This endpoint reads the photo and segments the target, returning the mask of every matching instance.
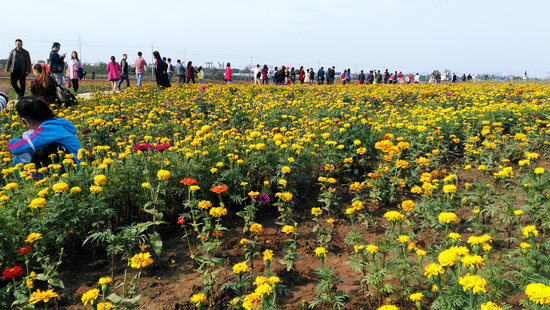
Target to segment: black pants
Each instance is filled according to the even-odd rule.
[[[23,97],[25,93],[25,88],[26,76],[24,73],[18,72],[12,72],[10,76],[11,80],[11,84],[14,90],[18,95],[18,96]],[[19,85],[18,87],[18,83],[19,81]]]
[[[191,82],[190,81],[194,82],[192,83],[195,84],[195,77],[194,76],[186,79],[188,80],[186,82],[187,84]]]
[[[79,79],[71,79],[71,82],[74,92],[77,93],[79,85],[79,83],[78,85]]]

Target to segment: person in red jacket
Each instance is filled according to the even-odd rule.
[[[304,82],[305,76],[305,72],[303,66],[301,66],[299,70],[299,80],[302,85]]]
[[[192,79],[193,84],[195,84],[195,75],[196,71],[192,65],[192,63],[190,60],[187,65],[187,82],[185,83],[189,83]]]

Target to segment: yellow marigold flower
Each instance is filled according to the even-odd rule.
[[[54,289],[43,291],[42,292],[39,288],[37,291],[33,292],[32,296],[30,297],[29,301],[31,304],[35,304],[41,301],[45,303],[48,303],[50,299],[52,299],[60,296],[52,290]]]
[[[40,197],[43,197],[47,195],[49,190],[49,188],[46,188],[44,189],[40,191],[39,191],[37,195]],[[2,197],[4,196],[0,196],[0,201],[2,201]],[[6,195],[5,197],[7,197]]]
[[[525,294],[528,296],[529,300],[537,304],[550,304],[550,287],[545,285],[546,284],[538,283],[528,283],[525,289]]]
[[[441,265],[440,265],[436,263],[430,263],[425,267],[425,271],[424,275],[428,277],[429,278],[432,276],[439,276],[439,275],[444,273],[445,272]]]
[[[103,277],[99,279],[98,284],[98,285],[102,286],[103,285],[111,285],[113,282],[112,278],[108,277]]]
[[[214,168],[214,167],[210,169],[210,172],[213,174],[218,172],[218,168]]]
[[[471,267],[476,266],[474,267],[479,267],[484,264],[484,258],[478,255],[466,255],[461,258],[461,262],[465,265],[463,266]]]
[[[76,186],[74,188],[73,186],[70,190],[71,195],[72,194],[76,194],[81,192],[83,190],[80,187]]]
[[[451,184],[448,184],[443,186],[443,191],[446,193],[455,193],[457,189],[455,185]]]
[[[323,256],[321,257],[326,257],[327,252],[326,248],[322,247],[317,247],[314,252],[316,253],[314,254],[320,257]]]
[[[32,209],[41,208],[45,206],[47,202],[46,199],[42,198],[34,198],[29,205],[30,208]]]
[[[336,219],[330,218],[325,221],[329,224],[334,224],[335,220]]]
[[[422,189],[422,188],[418,186],[415,186],[411,188],[411,193],[417,194],[421,194],[423,190]]]
[[[437,285],[435,284],[433,284],[431,288],[431,291],[434,292],[440,291],[439,290],[439,289]]]
[[[455,250],[451,248],[443,251],[439,254],[438,259],[440,265],[444,267],[449,266],[454,266],[457,262],[457,258],[458,254]]]
[[[26,283],[27,290],[28,288],[29,290],[34,288],[34,281],[31,279],[29,279],[25,281]]]
[[[267,261],[271,261],[273,257],[273,251],[269,249],[266,249],[263,253],[263,258],[264,262]]]
[[[244,238],[242,239],[241,239],[239,243],[242,245],[246,245],[248,243],[248,239]]]
[[[227,214],[227,209],[223,207],[213,207],[215,208],[211,208],[209,212],[211,216],[218,218]]]
[[[190,191],[196,191],[200,190],[200,187],[196,185],[192,185],[189,187]]]
[[[365,249],[369,252],[369,253],[374,254],[379,251],[379,247],[373,244],[368,244],[370,245],[367,245]]]
[[[280,184],[278,185],[286,186],[287,185],[287,181],[284,179],[280,179],[278,183]]]
[[[486,302],[488,303],[482,304],[481,303],[480,309],[483,310],[502,310],[502,308],[496,304],[490,301]]]
[[[385,218],[390,222],[395,221],[401,221],[404,219],[404,215],[397,211],[388,211],[382,216]]]
[[[293,197],[292,193],[286,192],[282,193],[276,193],[275,196],[280,198],[282,200],[286,202],[291,201]]]
[[[113,305],[111,302],[107,302],[103,303],[104,302],[99,302],[97,305],[97,310],[101,310],[110,309],[114,306]]]
[[[518,210],[514,210],[514,214],[517,216],[519,216],[523,214],[523,210],[517,209]]]
[[[190,300],[193,304],[194,302],[196,306],[197,306],[201,304],[206,301],[206,295],[202,293],[196,293],[198,294],[194,294],[191,298]]]
[[[410,237],[406,235],[400,235],[399,237],[398,235],[397,241],[400,243],[406,243],[411,241]]]
[[[248,266],[244,263],[238,263],[233,266],[233,272],[237,274],[247,272],[248,270]]]
[[[453,232],[452,232],[448,234],[448,237],[451,239],[455,240],[459,240],[461,237],[461,235],[457,233]]]
[[[206,210],[210,208],[211,206],[212,208],[212,205],[210,201],[205,200],[201,200],[200,202],[199,200],[198,206]]]
[[[134,255],[131,259],[131,267],[134,268],[138,269],[149,266],[153,263],[153,260],[149,252],[145,252],[143,253],[139,253]]]
[[[484,171],[488,168],[487,167],[486,165],[479,165],[478,168],[478,170],[483,171]]]
[[[143,182],[142,184],[141,182],[141,187],[144,188],[150,188],[150,186],[151,186],[149,182]]]
[[[459,280],[459,285],[460,283],[463,287],[463,291],[471,290],[473,294],[478,294],[481,292],[486,293],[486,287],[487,283],[485,279],[477,275],[470,275],[470,273],[469,273],[463,277],[462,276]]]
[[[281,169],[281,172],[284,174],[291,172],[291,168],[287,166],[283,166]]]
[[[17,188],[20,185],[17,183],[12,183],[14,182],[10,183],[9,183],[5,185],[2,189],[5,190],[9,190]]]
[[[327,180],[327,178],[325,177],[320,176],[318,179],[319,182],[326,182]]]
[[[358,152],[356,153],[362,155],[365,154],[367,151],[367,149],[363,147],[359,148],[358,148],[356,152]]]
[[[402,202],[401,206],[404,211],[409,212],[407,211],[412,211],[415,207],[415,205],[413,201],[411,200],[406,200]]]
[[[87,305],[87,304],[89,301],[92,306],[94,304],[99,295],[99,289],[90,289],[82,295],[81,300],[84,306]]]
[[[412,302],[421,301],[424,296],[423,293],[419,292],[411,294],[409,298]]]
[[[525,152],[524,155],[529,159],[537,159],[539,155],[538,153],[530,152]]]
[[[353,192],[354,191],[360,191],[362,187],[362,186],[359,182],[355,182],[349,186],[349,190]]]
[[[103,191],[103,188],[101,186],[93,185],[90,188],[90,192],[93,193],[99,193]]]
[[[364,205],[363,204],[360,200],[356,200],[352,202],[352,206],[355,210],[359,210],[363,209]]]
[[[439,222],[445,224],[456,223],[458,219],[456,214],[455,213],[447,212],[441,212],[438,217]]]
[[[395,164],[396,166],[396,167],[400,168],[405,169],[409,167],[409,163],[407,161],[403,160],[397,160]]]
[[[321,208],[317,207],[315,207],[311,209],[311,214],[315,216],[319,216],[322,215],[323,212]]]
[[[292,157],[290,157],[288,158],[287,159],[289,163],[294,163],[295,161],[296,160]]]
[[[355,213],[356,209],[352,207],[348,208],[347,208],[345,212],[346,215],[351,215]]]
[[[349,157],[351,158],[345,158],[343,162],[346,163],[353,163],[353,158]]]
[[[65,191],[69,190],[69,188],[68,184],[64,182],[62,182],[54,184],[52,188],[54,192],[59,193],[65,192]]]
[[[400,309],[396,306],[392,305],[384,305],[380,307],[379,306],[378,310],[398,310]]]
[[[30,233],[25,241],[29,243],[32,243],[37,240],[42,239],[42,235],[39,233],[38,233],[32,232],[34,233]]]
[[[259,233],[261,233],[263,230],[263,226],[261,224],[255,223],[251,225],[249,230],[252,232]]]
[[[329,178],[325,181],[328,183],[333,184],[337,183],[337,180],[336,179],[331,177],[332,178]]]
[[[277,276],[270,276],[269,279],[269,283],[273,285],[274,284],[280,283],[281,281],[279,277]]]
[[[534,225],[528,225],[524,227],[522,231],[523,231],[523,235],[528,238],[529,237],[531,233],[535,236],[538,236],[538,231]]]
[[[294,227],[289,225],[285,225],[282,229],[282,232],[288,235],[288,234],[293,233],[295,232],[295,228]]]
[[[531,245],[529,243],[523,242],[520,244],[520,248],[525,249],[527,249],[531,247]]]
[[[426,255],[427,254],[425,250],[419,249],[416,251],[417,256],[422,257]]]
[[[94,178],[94,184],[98,186],[104,186],[107,180],[106,176],[101,174],[102,175],[96,175]]]
[[[534,173],[538,175],[543,174],[545,171],[545,169],[541,167],[538,167],[534,169]]]
[[[169,171],[165,170],[159,170],[157,173],[157,175],[158,179],[165,180],[169,179],[171,177],[171,173]]]
[[[262,305],[262,298],[257,293],[253,292],[245,296],[244,300],[242,305],[244,309],[249,310],[255,309],[257,307]]]
[[[265,283],[260,285],[255,289],[255,293],[262,297],[265,295],[268,295],[272,293],[272,288],[270,284],[269,283]]]

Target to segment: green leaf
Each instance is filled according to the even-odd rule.
[[[48,278],[48,283],[54,286],[56,286],[64,289],[65,288],[64,284],[62,280],[57,278],[50,278],[49,280]]]
[[[149,240],[151,244],[152,248],[159,257],[162,251],[163,243],[159,234],[157,233],[159,232],[155,232],[149,235]]]

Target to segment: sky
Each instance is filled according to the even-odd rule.
[[[0,29],[0,58],[7,58],[16,38],[22,39],[33,60],[45,60],[54,41],[61,42],[61,53],[81,50],[81,59],[85,62],[107,62],[112,54],[119,60],[124,52],[133,60],[138,51],[142,51],[147,61],[151,58],[151,49],[158,50],[163,57],[193,61],[194,66],[207,63],[230,62],[234,68],[242,68],[251,64],[303,67],[336,66],[337,72],[349,67],[353,71],[376,69],[420,73],[447,69],[458,74],[511,74],[522,75],[525,70],[530,77],[550,78],[550,0],[270,0],[160,0],[154,1],[96,0],[92,1],[30,0],[21,1],[7,0],[2,6],[4,12]],[[28,18],[23,17],[22,12],[28,12]]]

